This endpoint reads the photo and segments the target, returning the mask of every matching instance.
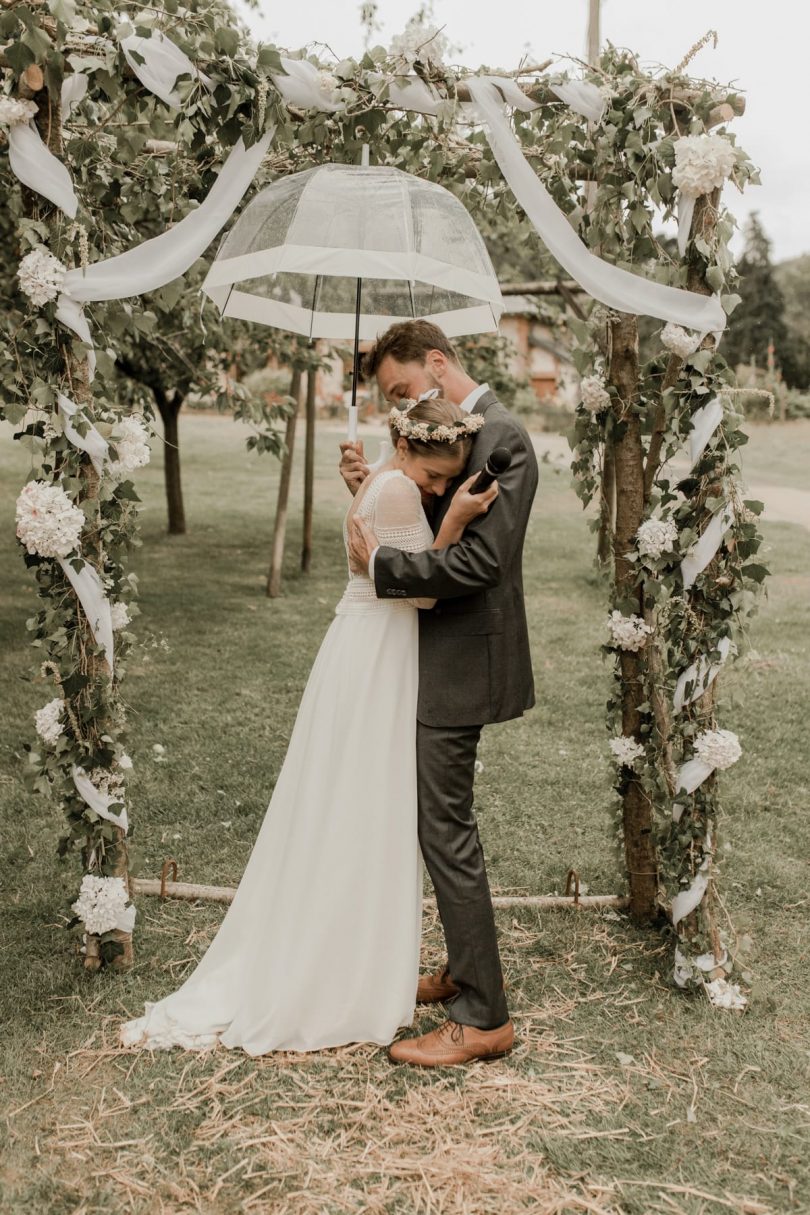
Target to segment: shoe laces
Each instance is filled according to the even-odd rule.
[[[464,1026],[449,1019],[439,1028],[438,1034],[443,1035],[449,1035],[451,1041],[456,1044],[463,1044],[464,1038]]]

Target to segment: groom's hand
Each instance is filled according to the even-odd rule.
[[[345,441],[340,443],[341,459],[339,466],[340,473],[351,493],[355,495],[369,473],[369,469],[365,459],[362,441],[354,442]]]
[[[352,572],[367,575],[371,556],[379,543],[374,533],[364,521],[356,517],[351,520],[350,524],[348,541],[349,545],[349,561]]]

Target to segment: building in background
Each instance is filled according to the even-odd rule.
[[[578,380],[570,354],[563,343],[555,314],[545,310],[535,296],[508,295],[504,297],[506,307],[501,319],[500,331],[509,341],[513,349],[510,370],[516,379],[528,381],[539,403],[547,407],[559,406],[561,410],[573,409],[576,403]]]

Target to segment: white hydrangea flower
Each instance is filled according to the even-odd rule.
[[[87,932],[91,934],[100,934],[115,928],[128,900],[128,890],[122,877],[103,877],[87,874],[82,879],[79,897],[72,905],[73,911],[84,923]]]
[[[615,758],[622,766],[634,767],[637,760],[644,758],[646,749],[631,736],[620,735],[611,739],[609,744]]]
[[[673,183],[685,194],[695,197],[706,194],[721,186],[733,171],[735,160],[733,147],[727,138],[716,133],[681,137],[674,142],[675,166],[673,173]]]
[[[16,505],[16,534],[29,553],[48,558],[66,557],[70,553],[77,549],[85,519],[83,512],[73,504],[63,489],[58,485],[43,481],[31,481],[24,486],[18,497]]]
[[[610,406],[610,395],[605,386],[604,380],[598,376],[584,377],[580,384],[583,407],[594,415],[601,412]]]
[[[636,534],[639,553],[642,557],[659,558],[663,553],[672,551],[678,538],[678,530],[676,524],[671,520],[663,520],[655,518],[651,518],[644,521],[639,527]]]
[[[694,747],[696,756],[702,761],[714,769],[725,770],[738,761],[742,754],[742,751],[737,734],[728,730],[705,730],[696,736]]]
[[[64,733],[64,725],[62,719],[62,713],[65,701],[61,698],[54,698],[35,713],[35,729],[44,742],[50,745],[54,745],[59,737]]]
[[[730,983],[727,979],[719,978],[706,984],[705,988],[711,1003],[716,1007],[733,1010],[743,1010],[747,1005],[748,1001],[737,983]]]
[[[112,627],[115,632],[126,627],[131,621],[127,604],[123,602],[119,601],[111,605],[111,615]]]
[[[68,268],[44,247],[37,247],[21,260],[17,273],[20,289],[29,299],[34,306],[39,307],[55,299],[60,291]]]
[[[130,756],[126,753],[122,753],[116,761],[119,767],[124,770],[129,770],[133,768],[133,762]]]
[[[0,125],[9,127],[30,122],[38,111],[38,106],[32,101],[1,95],[0,100]]]
[[[118,420],[111,441],[117,451],[117,459],[109,462],[108,469],[110,475],[116,478],[120,478],[149,463],[151,456],[148,440],[149,433],[141,418],[137,415],[131,415]]]
[[[661,341],[664,347],[672,353],[683,359],[694,353],[698,349],[701,339],[699,334],[690,333],[682,327],[669,321],[661,332]]]
[[[642,618],[637,615],[624,616],[620,611],[614,610],[608,618],[606,623],[611,635],[611,642],[622,650],[635,652],[643,648],[646,643],[648,635],[653,632],[653,628],[645,623]]]
[[[408,22],[402,34],[397,35],[392,39],[389,49],[389,54],[400,65],[410,70],[417,61],[443,67],[443,57],[448,51],[447,40],[436,25],[426,25],[416,17],[412,17]]]

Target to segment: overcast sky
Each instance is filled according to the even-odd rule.
[[[810,142],[807,137],[807,59],[810,48],[810,2],[804,0],[653,0],[602,0],[602,39],[634,50],[645,63],[675,65],[709,27],[718,30],[718,48],[704,47],[692,62],[694,73],[735,84],[747,93],[747,113],[732,124],[739,140],[762,170],[763,184],[741,195],[731,186],[724,199],[741,221],[750,209],[759,210],[778,261],[810,250]],[[460,50],[457,61],[470,67],[515,68],[527,50],[537,62],[555,54],[585,55],[587,0],[435,0],[434,19]],[[359,0],[300,0],[284,4],[263,2],[258,13],[236,0],[256,36],[291,50],[309,45],[328,58],[329,52],[312,44],[325,43],[340,57],[359,54],[363,46]],[[380,30],[375,40],[386,45],[418,7],[418,0],[379,0]]]

